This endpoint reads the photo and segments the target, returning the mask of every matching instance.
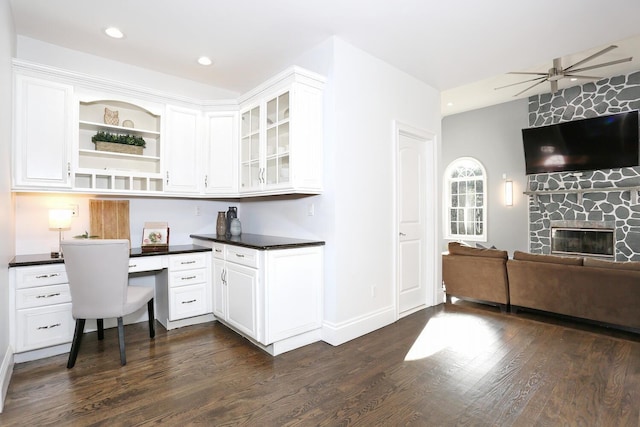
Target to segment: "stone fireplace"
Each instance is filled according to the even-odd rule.
[[[532,175],[528,176],[527,189],[529,196],[529,248],[532,253],[564,252],[568,245],[573,249],[584,250],[577,237],[581,230],[567,230],[553,242],[552,229],[590,228],[597,235],[595,245],[613,244],[613,254],[595,254],[620,261],[640,260],[640,166],[634,167],[574,173],[555,173]],[[617,76],[561,90],[554,94],[543,94],[529,97],[529,126],[538,126],[640,109],[640,71],[627,75]],[[603,235],[602,228],[609,229]],[[610,251],[603,249],[594,249],[598,251]],[[572,227],[579,223],[580,227]]]

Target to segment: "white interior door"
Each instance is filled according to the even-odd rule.
[[[427,271],[432,265],[430,259],[433,255],[427,240],[429,236],[436,236],[433,229],[435,221],[431,221],[433,213],[433,203],[428,207],[428,199],[434,197],[430,180],[432,174],[426,173],[436,167],[433,152],[433,135],[398,124],[396,133],[397,143],[397,202],[398,240],[397,244],[398,316],[402,317],[423,308],[432,303],[432,298],[433,280],[429,280],[433,275]]]

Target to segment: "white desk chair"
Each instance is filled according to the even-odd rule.
[[[129,255],[130,257],[129,241],[125,239],[84,240],[62,241],[62,248],[72,301],[72,314],[76,322],[74,335],[68,361],[67,368],[72,368],[75,363],[83,334],[86,319],[97,319],[98,339],[103,339],[104,335],[103,318],[117,318],[121,365],[126,365],[123,316],[134,312],[147,303],[149,319],[150,338],[155,336],[153,299],[154,288],[128,285]]]

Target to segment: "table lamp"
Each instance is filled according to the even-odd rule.
[[[51,251],[51,258],[59,258],[63,256],[62,251],[61,245],[62,237],[62,231],[66,229],[70,229],[73,211],[68,209],[49,209],[49,229],[57,229],[59,233],[59,239],[58,252]]]

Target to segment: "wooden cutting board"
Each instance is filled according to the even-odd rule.
[[[97,236],[101,239],[130,239],[129,204],[129,200],[101,200],[89,199],[90,221],[90,235]]]

